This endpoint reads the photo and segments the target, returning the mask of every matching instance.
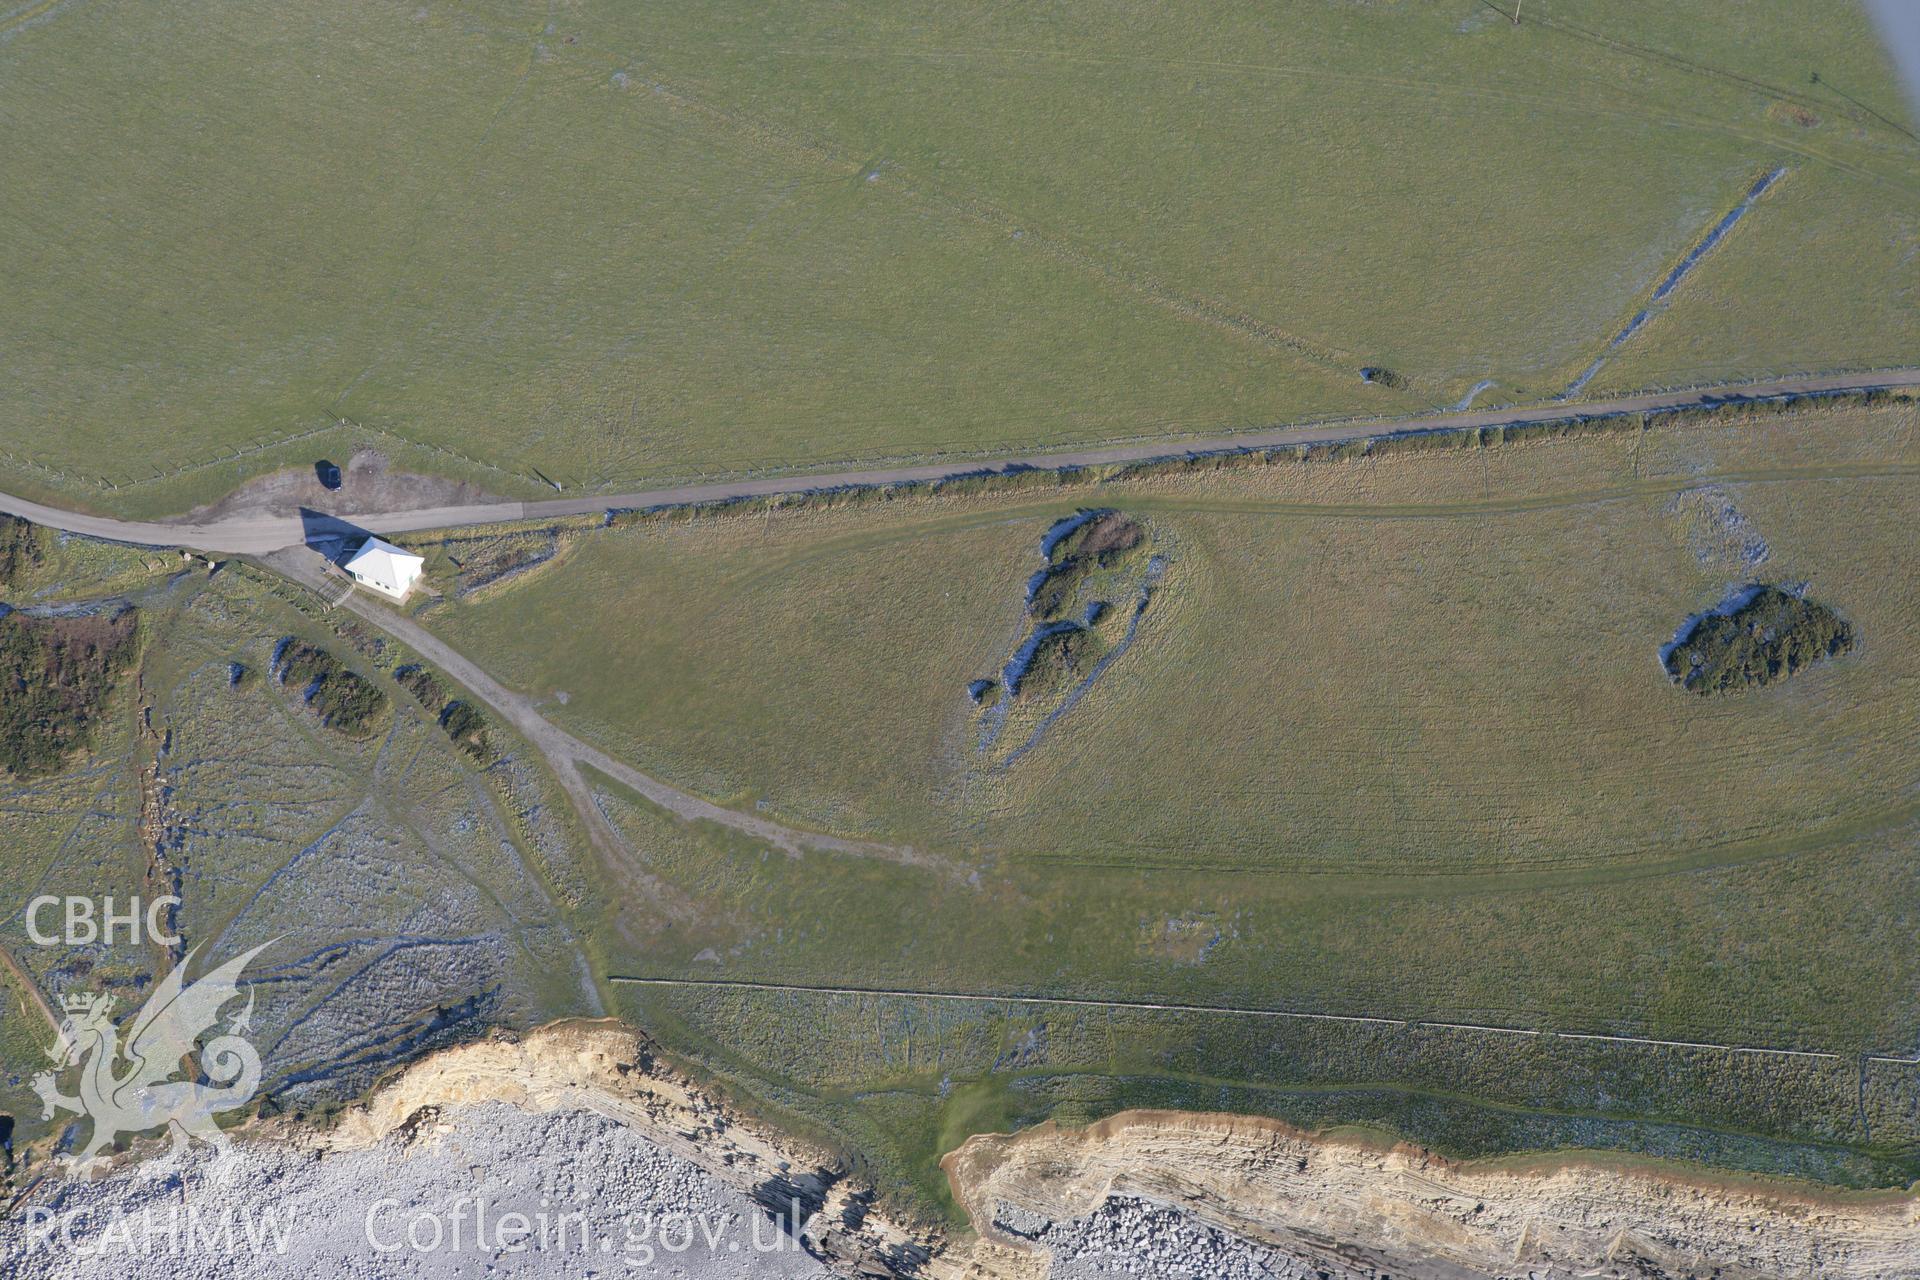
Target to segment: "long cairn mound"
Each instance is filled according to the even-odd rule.
[[[982,709],[980,749],[998,767],[1007,767],[1039,742],[1047,727],[1068,711],[1130,644],[1166,563],[1149,528],[1133,516],[1111,509],[1086,509],[1052,524],[1040,541],[1044,563],[1028,580],[1026,594],[1027,629],[998,676],[973,680],[968,694]]]

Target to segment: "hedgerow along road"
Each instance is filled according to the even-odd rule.
[[[359,513],[350,517],[353,527],[374,533],[395,534],[622,510],[697,504],[833,489],[931,482],[985,473],[1096,466],[1304,444],[1332,444],[1378,436],[1518,425],[1575,418],[1590,419],[1748,402],[1920,387],[1920,367],[1864,373],[1797,376],[1683,391],[1649,392],[1574,405],[1560,402],[1393,419],[1374,419],[1265,429],[1209,439],[1143,442],[1093,449],[767,478],[730,480],[614,494]],[[261,555],[306,542],[313,526],[298,514],[247,513],[207,522],[130,521],[82,513],[0,493],[0,511],[61,531],[142,545],[185,548],[217,554]]]

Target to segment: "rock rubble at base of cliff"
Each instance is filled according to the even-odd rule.
[[[88,1182],[64,1179],[44,1186],[0,1234],[0,1274],[70,1280],[296,1280],[325,1276],[357,1280],[445,1280],[483,1276],[574,1280],[618,1276],[673,1276],[685,1280],[826,1280],[830,1273],[794,1235],[737,1189],[610,1118],[582,1109],[535,1114],[485,1101],[389,1135],[370,1147],[316,1154],[291,1143],[247,1142],[222,1161],[201,1148]]]
[[[1026,1239],[1045,1250],[1049,1258],[1048,1280],[1117,1280],[1122,1277],[1144,1280],[1365,1280],[1362,1272],[1297,1256],[1218,1230],[1175,1208],[1130,1196],[1111,1196],[1091,1214],[1056,1222],[1002,1201],[994,1225],[1001,1233]]]

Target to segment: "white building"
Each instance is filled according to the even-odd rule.
[[[421,575],[424,562],[422,557],[407,552],[376,537],[369,536],[356,543],[350,543],[341,561],[342,568],[357,582],[367,586],[397,601],[403,601]]]

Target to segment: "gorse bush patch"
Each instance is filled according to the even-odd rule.
[[[1840,655],[1853,647],[1856,638],[1852,626],[1829,608],[1774,586],[1765,586],[1753,591],[1739,607],[1703,616],[1665,658],[1666,670],[1675,681],[1702,695],[1768,685],[1792,675],[1820,659]]]
[[[36,618],[16,612],[0,617],[0,767],[18,778],[51,774],[71,753],[88,745],[92,728],[120,676],[131,666],[137,653],[137,613],[131,607],[111,616]]]
[[[0,516],[0,586],[10,586],[21,569],[35,567],[43,562],[40,531],[29,522],[14,516]]]
[[[280,683],[302,692],[307,703],[327,726],[349,736],[366,737],[387,705],[387,697],[377,687],[345,666],[333,654],[305,642],[289,641],[281,657]]]
[[[460,749],[474,760],[484,763],[491,757],[491,750],[486,733],[487,723],[483,714],[466,701],[451,698],[445,683],[433,672],[422,665],[410,664],[398,669],[395,674],[400,683],[428,710],[434,713],[441,728]]]

